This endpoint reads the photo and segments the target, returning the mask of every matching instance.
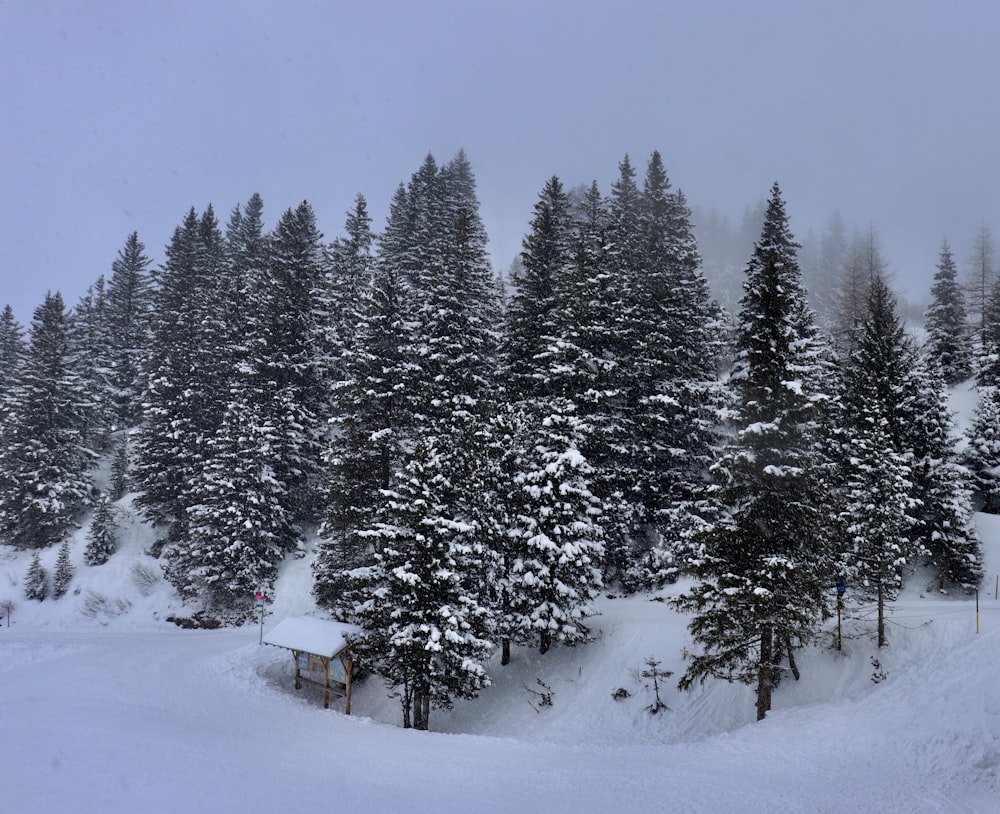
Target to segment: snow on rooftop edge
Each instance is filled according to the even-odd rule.
[[[362,630],[358,625],[310,617],[288,617],[276,625],[263,639],[264,643],[289,649],[327,657],[334,657],[347,645],[347,636],[360,634]]]

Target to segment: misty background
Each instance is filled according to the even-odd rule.
[[[724,222],[735,232],[778,180],[799,241],[816,241],[838,211],[849,236],[874,234],[897,287],[912,301],[926,302],[942,239],[948,237],[963,276],[977,235],[985,227],[1000,231],[1000,118],[997,95],[1000,6],[990,0],[805,3],[788,0],[673,2],[528,0],[347,3],[179,0],[151,5],[115,0],[24,3],[0,0],[0,304],[9,303],[25,326],[48,290],[60,290],[71,306],[111,264],[129,233],[137,230],[155,264],[185,211],[212,203],[221,218],[256,191],[264,198],[268,225],[306,198],[328,240],[338,235],[357,192],[367,196],[375,230],[383,227],[391,195],[429,152],[444,161],[463,148],[473,165],[495,268],[504,271],[518,254],[536,196],[547,178],[556,173],[569,188],[596,179],[606,193],[626,152],[640,171],[653,149],[660,149],[673,185],[687,194],[705,257],[707,221]]]

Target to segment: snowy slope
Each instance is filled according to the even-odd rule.
[[[356,686],[353,718],[321,707],[316,689],[293,690],[288,652],[259,644],[259,628],[185,632],[164,621],[169,613],[186,612],[162,583],[136,578],[135,562],[156,574],[156,563],[142,553],[149,541],[147,528],[130,527],[122,551],[101,568],[82,567],[83,536],[73,540],[78,573],[65,598],[36,604],[20,598],[18,582],[28,565],[26,556],[5,551],[0,562],[0,599],[16,597],[13,625],[0,632],[0,810],[42,814],[70,812],[266,811],[326,807],[364,812],[776,812],[997,812],[1000,806],[1000,603],[983,589],[978,635],[974,600],[922,593],[919,577],[893,608],[889,649],[876,652],[869,609],[853,609],[842,654],[824,646],[799,655],[803,678],[780,685],[767,721],[755,723],[751,688],[714,682],[686,695],[674,689],[687,639],[686,621],[654,596],[603,599],[593,623],[595,642],[541,656],[518,649],[510,666],[493,670],[495,682],[478,700],[431,712],[431,733],[401,730],[399,706],[375,676]],[[308,558],[286,562],[266,626],[310,610]],[[676,673],[661,689],[669,710],[648,714],[653,695],[641,673],[649,656]],[[980,515],[977,520],[987,545],[987,586],[1000,571],[1000,518]],[[621,687],[631,695],[619,701],[611,695]]]

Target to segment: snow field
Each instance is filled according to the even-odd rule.
[[[400,707],[375,675],[356,685],[353,717],[322,709],[318,687],[294,691],[288,651],[258,644],[259,628],[252,624],[236,630],[183,631],[164,621],[168,613],[185,612],[162,583],[143,589],[131,576],[131,563],[145,560],[141,527],[110,563],[95,569],[80,566],[66,598],[35,603],[18,598],[11,627],[0,630],[0,766],[4,799],[26,814],[77,812],[243,811],[332,806],[383,812],[602,811],[741,812],[995,812],[1000,806],[1000,602],[982,592],[979,635],[975,633],[975,602],[922,591],[919,578],[893,606],[887,649],[876,651],[869,619],[849,613],[843,653],[823,645],[798,654],[802,681],[783,680],[766,721],[754,724],[753,688],[713,681],[687,694],[675,690],[687,640],[686,621],[656,596],[602,599],[591,622],[595,640],[584,647],[556,649],[545,656],[517,647],[509,667],[492,666],[493,684],[479,698],[431,713],[431,733],[399,729]],[[308,557],[285,563],[266,629],[283,617],[313,610],[308,595]],[[675,673],[660,686],[667,709],[651,716],[650,679],[640,676],[650,656]],[[987,548],[987,575],[1000,574],[1000,517],[977,517]],[[81,605],[88,591],[127,600],[131,607],[121,615],[86,616]],[[0,566],[0,600],[28,563],[24,555],[7,552]],[[621,687],[630,694],[619,701],[611,696]],[[85,543],[74,540],[74,562]]]

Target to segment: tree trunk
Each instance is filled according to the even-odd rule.
[[[877,629],[878,647],[881,648],[886,645],[885,626],[885,599],[883,583],[880,578],[878,582],[877,595]]]
[[[763,720],[771,707],[771,699],[773,687],[773,673],[774,667],[772,663],[774,647],[773,642],[773,633],[770,625],[766,625],[762,628],[760,640],[760,654],[757,693],[757,721]]]
[[[796,681],[800,680],[800,674],[795,661],[794,652],[790,640],[789,634],[786,631],[783,636],[784,644],[787,652],[790,669]]]
[[[412,689],[408,683],[404,681],[403,688],[401,697],[401,701],[403,713],[403,728],[406,729],[412,727],[411,718]]]
[[[509,665],[511,654],[510,639],[503,639],[501,645],[502,647],[501,664],[503,666]]]
[[[543,655],[548,652],[551,645],[551,637],[548,631],[541,631],[540,638],[539,653]]]

